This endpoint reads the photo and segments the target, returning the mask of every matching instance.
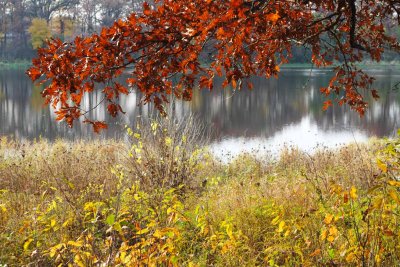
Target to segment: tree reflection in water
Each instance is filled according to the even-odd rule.
[[[203,91],[196,91],[192,102],[177,102],[174,110],[175,116],[180,117],[192,111],[212,130],[215,140],[238,138],[272,141],[280,135],[281,143],[285,142],[286,131],[298,131],[296,127],[307,121],[311,131],[318,134],[329,134],[323,138],[334,139],[347,133],[356,133],[363,137],[372,136],[384,136],[391,135],[399,125],[396,124],[400,114],[400,98],[398,93],[392,89],[400,79],[400,72],[390,71],[378,71],[373,74],[377,77],[376,86],[379,90],[381,98],[376,102],[369,96],[370,108],[362,119],[347,107],[334,106],[325,112],[321,110],[324,97],[319,92],[319,88],[328,83],[330,75],[328,70],[310,72],[304,69],[293,70],[283,70],[279,78],[267,80],[260,78],[253,78],[254,89],[233,92],[230,88],[220,89],[218,80],[213,92]],[[49,107],[43,105],[39,87],[34,87],[22,70],[1,70],[0,75],[0,135],[12,136],[18,139],[24,138],[31,139],[42,137],[52,140],[58,137],[70,139],[91,138],[122,138],[126,135],[123,130],[126,123],[133,123],[138,116],[148,116],[153,113],[151,106],[138,106],[141,96],[134,93],[126,97],[120,98],[121,106],[125,108],[126,114],[116,119],[110,118],[105,111],[105,107],[101,106],[89,114],[96,119],[109,121],[110,129],[99,136],[94,135],[90,127],[76,123],[73,129],[69,129],[65,124],[55,122],[53,113]],[[84,99],[85,107],[90,108],[97,104],[103,95],[99,92]]]

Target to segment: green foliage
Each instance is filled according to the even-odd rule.
[[[35,18],[32,21],[31,25],[28,29],[28,33],[29,32],[31,36],[31,40],[33,48],[36,49],[42,46],[46,39],[47,39],[51,37],[51,32],[47,22],[45,19]]]

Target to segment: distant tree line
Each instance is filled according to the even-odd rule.
[[[124,17],[134,11],[139,13],[145,0],[0,0],[0,60],[31,59],[35,54],[34,49],[41,46],[46,38],[53,37],[57,37],[67,41],[78,35],[87,35],[97,31],[102,27],[111,25],[116,20]]]
[[[31,59],[35,54],[35,49],[43,45],[44,40],[51,37],[56,37],[66,41],[70,41],[76,36],[84,36],[100,30],[103,26],[109,26],[116,20],[124,17],[133,12],[141,12],[144,2],[152,2],[152,0],[38,0],[0,0],[0,61],[11,61],[21,59]],[[292,52],[293,58],[292,62],[306,63],[310,62],[311,56],[311,52],[305,47],[298,47],[294,47]],[[400,60],[400,54],[386,53],[383,59],[388,61],[395,60]],[[387,30],[400,39],[400,29],[387,24]]]

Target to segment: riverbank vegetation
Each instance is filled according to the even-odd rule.
[[[0,265],[17,266],[30,265],[43,266],[394,266],[400,263],[399,241],[400,183],[398,177],[400,140],[385,141],[376,140],[366,144],[355,144],[335,149],[321,148],[311,155],[293,148],[286,148],[277,159],[255,157],[247,153],[224,163],[214,158],[203,145],[193,145],[203,136],[202,129],[194,128],[194,122],[176,125],[153,121],[128,129],[129,142],[116,141],[66,142],[61,140],[51,143],[44,140],[27,143],[1,139],[0,150]]]
[[[25,70],[27,68],[31,65],[31,63],[30,61],[20,60],[14,60],[12,61],[0,61],[0,70],[6,70],[21,69]]]

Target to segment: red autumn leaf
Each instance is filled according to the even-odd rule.
[[[252,90],[253,88],[254,87],[252,82],[247,82],[247,86],[249,90]]]
[[[38,69],[34,67],[32,67],[28,69],[27,74],[33,81],[35,81],[40,78],[40,77],[42,74],[42,72]]]
[[[129,94],[129,92],[127,88],[119,83],[116,82],[115,85],[115,87],[119,94],[120,93],[127,95]]]
[[[372,95],[374,99],[376,99],[380,98],[378,94],[377,90],[373,89],[374,90],[371,90]]]
[[[74,93],[72,94],[71,95],[71,100],[78,105],[80,105],[83,94],[81,93]]]
[[[86,120],[82,122],[86,123],[91,124],[95,133],[99,133],[103,130],[108,128],[108,127],[106,123],[101,121],[96,121]]]
[[[112,117],[116,117],[118,114],[118,112],[125,113],[120,105],[113,103],[109,103],[107,107],[108,111]]]
[[[143,14],[147,16],[149,16],[151,14],[151,10],[149,4],[146,2],[144,2],[143,5]],[[160,13],[160,10],[159,11]]]
[[[326,100],[328,101],[324,101],[323,106],[323,110],[326,111],[331,105],[332,107],[332,101],[330,100]]]
[[[240,86],[253,75],[269,77],[278,76],[281,65],[290,62],[293,44],[308,46],[312,53],[312,61],[316,67],[332,66],[334,60],[339,63],[332,73],[332,78],[321,92],[327,96],[331,94],[339,105],[347,104],[362,116],[368,106],[360,92],[371,87],[374,79],[359,69],[356,64],[366,59],[380,61],[385,49],[400,52],[400,43],[386,32],[382,21],[396,26],[400,23],[393,14],[398,14],[398,4],[391,0],[375,1],[361,0],[337,1],[333,0],[319,1],[260,1],[238,0],[221,1],[203,0],[160,0],[152,7],[144,2],[142,14],[131,13],[126,20],[119,20],[109,27],[104,28],[98,33],[85,37],[77,37],[72,43],[65,43],[58,39],[49,40],[44,47],[38,50],[38,56],[32,61],[33,65],[27,72],[31,79],[48,85],[42,92],[45,102],[56,109],[57,120],[64,120],[70,125],[82,115],[79,108],[83,93],[91,94],[97,88],[102,91],[110,104],[108,111],[113,117],[123,111],[121,107],[113,104],[120,94],[129,94],[131,90],[113,81],[125,72],[130,76],[127,80],[129,85],[143,93],[142,103],[152,102],[164,114],[163,106],[171,93],[185,100],[191,100],[193,88],[213,88],[213,75],[226,76],[222,85]],[[90,122],[96,132],[105,128],[103,123]],[[324,103],[323,109],[327,109],[333,102],[329,100]],[[378,98],[377,90],[371,90],[372,97]],[[174,82],[175,77],[182,77],[178,83]],[[72,100],[77,107],[68,107]]]

